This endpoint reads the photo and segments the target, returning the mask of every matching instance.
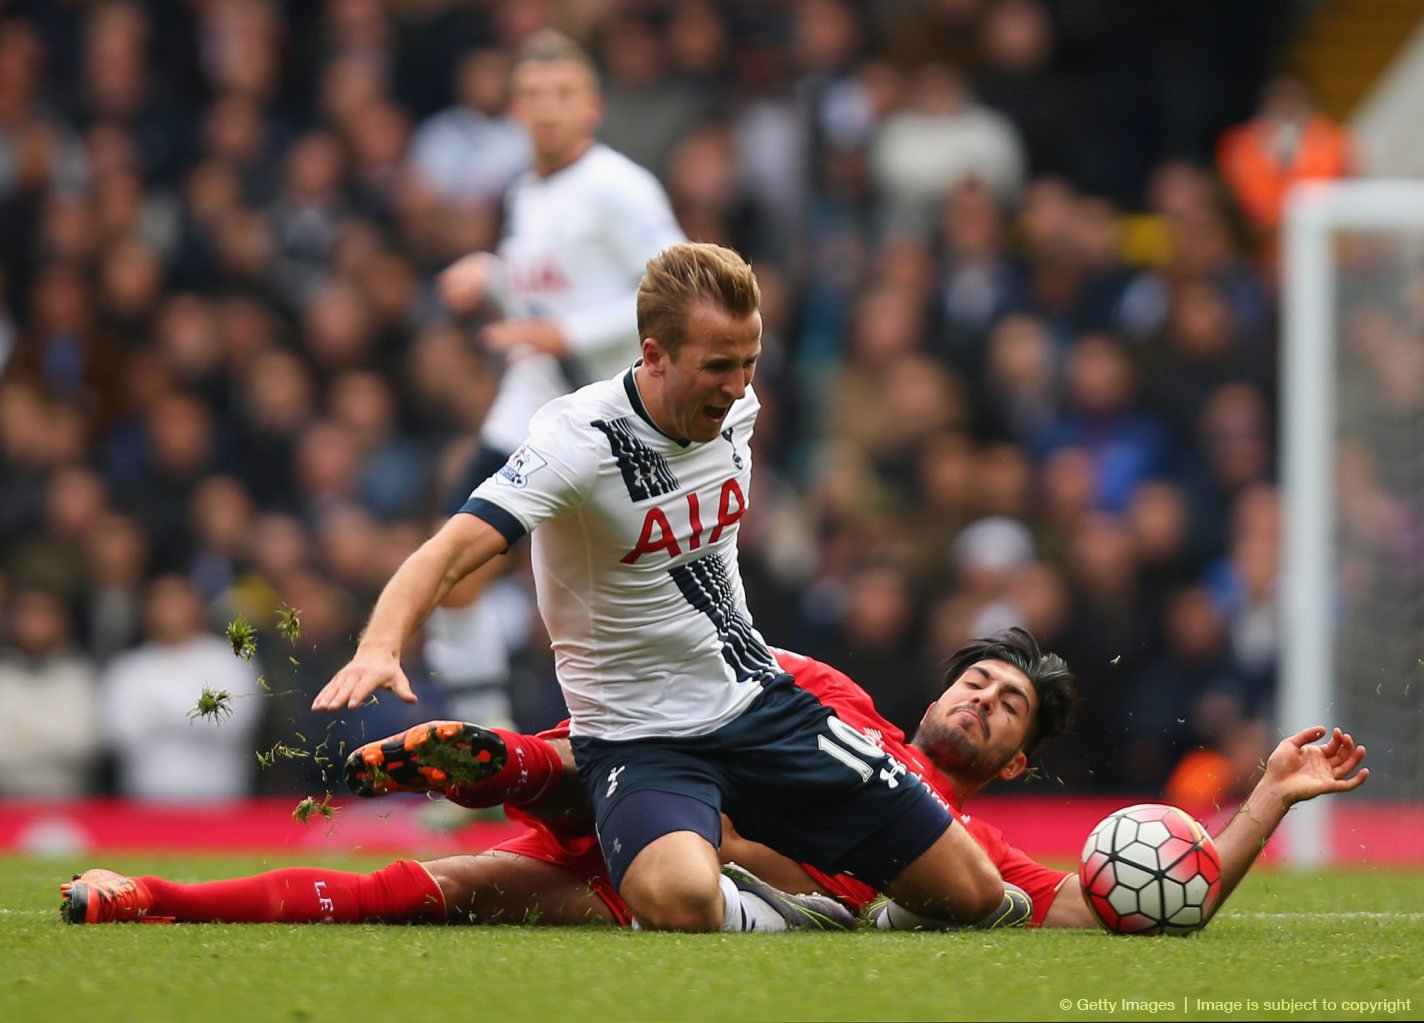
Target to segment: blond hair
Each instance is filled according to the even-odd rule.
[[[637,321],[640,338],[656,338],[671,356],[684,343],[688,313],[693,305],[703,301],[712,303],[734,319],[743,319],[758,311],[761,298],[759,288],[751,267],[741,255],[731,249],[711,243],[681,243],[669,247],[648,261],[637,295]]]
[[[522,44],[516,54],[512,71],[516,71],[522,66],[529,63],[543,63],[570,62],[584,69],[589,75],[593,89],[598,91],[600,80],[599,69],[589,53],[572,38],[555,29],[542,29],[529,36]]]

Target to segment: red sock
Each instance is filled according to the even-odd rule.
[[[552,793],[566,771],[559,753],[548,741],[535,736],[521,734],[500,729],[489,729],[504,741],[508,754],[506,764],[492,776],[473,785],[449,787],[444,793],[447,799],[465,807],[480,808],[508,804],[526,809],[535,807]]]
[[[286,868],[238,879],[186,884],[149,876],[140,878],[155,898],[149,915],[174,917],[179,922],[207,922],[354,923],[377,919],[393,922],[443,923],[446,919],[445,897],[430,874],[418,862],[402,860],[369,874],[311,868]]]

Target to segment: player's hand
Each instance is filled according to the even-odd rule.
[[[391,689],[403,702],[416,703],[417,698],[397,658],[381,655],[367,654],[358,649],[356,656],[332,678],[313,700],[312,709],[319,711],[336,711],[346,708],[355,709],[379,689]]]
[[[479,332],[479,341],[485,349],[492,352],[507,353],[517,348],[524,347],[556,357],[562,357],[567,354],[568,348],[563,332],[556,321],[545,319],[524,319],[503,321],[488,325]]]
[[[1358,769],[1367,749],[1362,745],[1357,745],[1351,736],[1337,728],[1328,734],[1324,727],[1314,726],[1282,740],[1267,761],[1266,778],[1279,786],[1282,799],[1288,804],[1310,799],[1322,794],[1352,790],[1365,782],[1369,774],[1367,767]]]
[[[490,287],[491,269],[488,253],[473,253],[456,261],[439,274],[436,279],[437,290],[446,307],[456,314],[465,315],[474,312],[485,299]]]

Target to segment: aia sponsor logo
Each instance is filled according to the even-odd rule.
[[[665,551],[669,558],[674,558],[686,551],[697,551],[704,543],[704,528],[700,499],[695,492],[687,492],[686,497],[686,517],[681,530],[675,528],[669,517],[669,512],[658,506],[648,509],[635,546],[620,559],[624,564],[634,564],[644,555]],[[733,477],[722,484],[718,499],[716,520],[705,539],[707,545],[715,544],[722,536],[724,530],[736,524],[748,509],[746,499],[737,480]]]

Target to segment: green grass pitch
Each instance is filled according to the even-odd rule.
[[[103,861],[0,857],[0,1019],[8,1023],[131,1021],[339,1021],[343,1023],[499,1023],[520,1020],[581,1021],[783,1020],[1418,1019],[1424,1011],[1424,874],[1370,869],[1305,876],[1262,870],[1250,876],[1208,930],[1189,938],[1119,938],[1100,933],[1039,931],[939,934],[664,935],[586,928],[222,925],[66,927],[58,920],[58,883],[77,870],[96,865],[187,880],[213,880],[292,864],[287,859],[128,856]],[[364,859],[325,864],[364,871],[387,861]]]

